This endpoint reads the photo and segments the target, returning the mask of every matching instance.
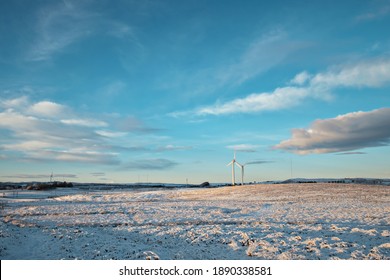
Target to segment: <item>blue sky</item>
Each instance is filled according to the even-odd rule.
[[[231,169],[225,165],[232,159],[235,149],[238,162],[245,164],[245,181],[279,180],[294,177],[390,177],[390,28],[390,1],[103,1],[68,1],[1,1],[0,9],[0,181],[47,180],[52,172],[57,180],[88,182],[170,182],[175,183],[230,182]]]

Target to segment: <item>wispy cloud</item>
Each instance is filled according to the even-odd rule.
[[[94,16],[77,5],[62,3],[57,4],[44,7],[39,11],[36,29],[37,36],[35,41],[32,46],[28,55],[28,59],[35,61],[40,61],[49,59],[55,54],[63,51],[67,47],[81,38],[87,36],[90,32],[90,18]]]
[[[135,36],[133,28],[124,23],[106,18],[104,14],[94,11],[94,6],[82,1],[61,1],[61,2],[45,6],[40,9],[37,14],[37,21],[35,27],[36,35],[35,39],[29,49],[27,55],[27,59],[33,61],[43,61],[51,59],[53,56],[66,51],[70,46],[95,34],[103,32],[108,36],[120,38],[135,38]]]
[[[51,175],[51,173],[49,174],[22,174],[8,175],[4,175],[0,177],[7,178],[26,179],[49,179]],[[79,177],[75,174],[53,174],[53,177],[56,178],[56,177],[61,178],[75,178]]]
[[[350,87],[354,88],[367,87],[380,87],[390,83],[390,59],[386,58],[379,58],[362,62],[334,67],[330,70],[325,72],[312,75],[305,71],[298,74],[290,81],[291,86],[280,87],[271,92],[258,93],[254,93],[247,96],[222,103],[218,102],[214,105],[202,107],[195,110],[192,114],[199,115],[221,115],[239,113],[251,113],[267,111],[274,111],[292,107],[299,105],[305,100],[309,98],[322,99],[326,100],[330,98],[333,90],[342,87]],[[190,112],[177,113],[173,116],[187,115]]]
[[[123,169],[136,170],[165,170],[170,169],[177,165],[179,163],[166,159],[159,158],[155,159],[142,159],[133,161],[126,163],[123,167]]]
[[[126,116],[128,117],[121,118],[116,120],[116,128],[120,130],[121,131],[129,132],[150,133],[157,132],[161,130],[161,129],[149,126],[142,121],[137,118],[133,116]]]
[[[244,164],[247,165],[254,165],[263,164],[274,163],[274,161],[264,160],[257,160],[255,161],[251,161]]]
[[[226,147],[226,148],[237,151],[242,152],[250,152],[248,153],[256,152],[256,151],[259,147],[259,145],[247,144],[238,144],[236,145],[230,145]]]
[[[364,152],[345,152],[336,154],[337,155],[363,155],[367,153]]]
[[[191,146],[180,146],[169,144],[168,145],[162,146],[157,148],[157,151],[161,152],[166,151],[185,151],[193,149],[193,147]]]
[[[63,119],[59,121],[61,122],[61,123],[69,125],[81,126],[90,127],[104,127],[109,125],[106,122],[98,120],[88,119]]]
[[[306,129],[300,128],[293,129],[291,139],[286,140],[275,146],[274,149],[278,149],[299,154],[303,154],[318,153],[316,154],[350,151],[371,147],[386,146],[390,144],[390,108],[383,108],[367,112],[355,112],[341,115],[331,119],[317,120],[312,123],[310,127]]]
[[[109,21],[105,21],[107,28],[106,28],[109,35],[119,38],[123,39],[125,38],[129,38],[138,42],[136,37],[135,32],[133,27],[121,22],[110,20]]]
[[[99,92],[104,100],[113,98],[114,97],[119,95],[126,89],[127,85],[125,82],[119,80],[115,80],[110,82],[102,88]]]
[[[290,39],[287,33],[283,30],[279,29],[275,29],[268,32],[251,42],[247,48],[236,61],[228,65],[224,65],[224,67],[218,70],[215,75],[217,83],[221,85],[238,85],[266,71],[282,62],[287,56],[301,47],[300,44],[296,43]]]
[[[36,150],[28,152],[24,158],[25,160],[40,161],[48,161],[73,162],[93,164],[116,165],[121,163],[117,153],[110,152],[106,151],[100,151],[98,147],[96,148],[84,149],[75,149],[66,147],[62,150],[50,150],[48,149],[37,152]]]
[[[0,107],[8,109],[24,107],[28,104],[28,97],[23,95],[17,98],[12,99],[0,100]]]
[[[378,6],[372,9],[371,10],[357,16],[355,19],[358,22],[364,22],[368,21],[377,20],[387,16],[390,14],[390,3],[386,2],[384,3],[386,4]]]
[[[309,92],[307,88],[291,87],[276,88],[272,93],[255,93],[243,98],[234,99],[234,100],[220,104],[201,108],[197,110],[196,115],[220,115],[238,113],[251,113],[265,111],[272,111],[287,108],[298,105],[302,100],[308,96]]]
[[[185,96],[193,96],[210,95],[225,89],[237,87],[249,80],[258,76],[281,63],[294,52],[306,46],[303,43],[294,41],[288,33],[282,29],[275,28],[266,32],[250,41],[242,45],[240,50],[229,58],[229,55],[224,57],[223,61],[215,61],[213,65],[208,64],[208,66],[193,72],[180,69],[173,73],[169,73],[170,77],[169,79],[164,78],[161,83],[164,89],[178,88],[182,91],[186,92]],[[180,112],[170,114],[173,116],[181,116]]]
[[[91,176],[98,177],[103,177],[107,175],[103,172],[93,172],[89,174],[93,175]]]
[[[116,131],[100,130],[96,130],[95,132],[100,135],[105,137],[112,138],[122,137],[127,135],[127,132]]]

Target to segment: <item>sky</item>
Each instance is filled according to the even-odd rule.
[[[52,173],[55,180],[81,182],[112,183],[154,182],[173,183],[231,182],[231,166],[227,166],[236,152],[236,161],[245,165],[245,182],[255,182],[293,178],[344,178],[355,177],[390,178],[390,1],[379,0],[367,1],[201,1],[134,1],[116,0],[38,1],[17,0],[0,2],[0,181],[47,181]],[[240,181],[240,169],[236,165],[236,180]]]

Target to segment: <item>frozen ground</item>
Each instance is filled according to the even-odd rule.
[[[323,184],[286,184],[225,187],[209,189],[175,189],[107,190],[89,191],[77,189],[52,190],[48,192],[22,191],[17,194],[10,191],[3,193],[6,197],[1,199],[5,205],[1,211],[0,232],[0,259],[7,259],[385,259],[390,260],[390,186],[372,185]]]

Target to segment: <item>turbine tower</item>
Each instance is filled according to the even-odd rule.
[[[236,159],[236,153],[234,150],[234,157],[232,161],[231,162],[227,164],[227,166],[232,165],[232,184],[234,187],[235,183],[235,165],[237,165],[242,168],[242,182],[243,180],[243,169],[242,165],[237,162]]]

